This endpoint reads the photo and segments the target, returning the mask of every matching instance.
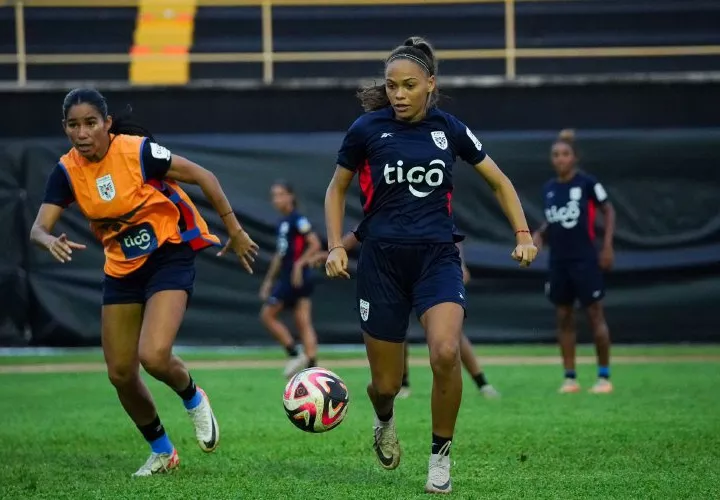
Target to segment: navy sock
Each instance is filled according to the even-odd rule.
[[[408,373],[404,373],[402,379],[401,387],[408,387],[410,386],[409,381]]]
[[[431,454],[441,454],[449,457],[450,451],[450,447],[452,440],[452,436],[448,438],[440,437],[433,433],[432,436],[432,441]]]
[[[377,415],[378,419],[381,422],[386,423],[390,421],[392,419],[393,415],[393,410],[392,410],[386,415]]]
[[[598,377],[600,378],[609,379],[610,377],[610,370],[609,366],[599,366],[598,369]]]
[[[202,397],[201,393],[197,389],[194,380],[190,376],[190,381],[188,387],[181,391],[176,391],[181,398],[186,409],[190,410],[196,408],[202,401]]]
[[[298,352],[297,348],[295,344],[292,344],[292,345],[285,347],[286,353],[287,351],[288,356],[292,357],[296,357],[298,356]]]
[[[565,378],[570,379],[576,379],[576,372],[574,369],[570,370],[565,369]]]
[[[308,368],[312,368],[317,366],[317,361],[315,357],[313,357],[308,359]]]
[[[148,424],[141,426],[137,426],[143,436],[150,445],[153,452],[171,454],[174,448],[158,416],[156,416],[154,420]]]

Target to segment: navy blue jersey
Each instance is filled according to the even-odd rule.
[[[442,243],[455,241],[451,202],[453,189],[452,176],[453,165],[458,156],[472,165],[480,163],[486,156],[481,143],[465,125],[453,116],[433,107],[421,122],[410,123],[395,119],[393,109],[388,107],[377,111],[367,113],[356,120],[347,132],[337,157],[337,164],[358,174],[364,217],[356,232],[358,239],[369,238],[382,241],[413,243]]]
[[[290,276],[294,265],[300,258],[307,248],[306,237],[312,231],[312,227],[308,219],[294,211],[280,220],[277,227],[277,252],[281,257],[281,262],[280,275],[286,278]]]
[[[146,138],[143,142],[142,146],[141,163],[144,175],[146,181],[151,179],[162,180],[166,175],[170,167],[172,155],[165,149]],[[57,164],[52,171],[47,181],[43,201],[45,203],[57,205],[61,207],[66,208],[74,202],[75,198],[68,178],[63,165]],[[152,154],[157,151],[161,152],[158,154]]]
[[[597,207],[607,201],[607,194],[604,188],[594,177],[578,171],[573,178],[566,182],[560,182],[556,179],[552,179],[545,184],[543,191],[545,215],[548,224],[547,233],[547,240],[550,247],[550,261],[597,259],[597,251],[594,244],[595,236],[595,224]]]

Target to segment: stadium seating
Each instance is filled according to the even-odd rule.
[[[517,0],[515,4],[515,38],[518,51],[517,74],[556,74],[720,70],[720,55],[648,57],[642,50],[610,57],[536,52],[545,49],[680,46],[720,46],[720,2],[713,0],[572,0],[525,2]],[[429,38],[441,50],[492,49],[502,51],[505,47],[505,7],[502,1],[491,3],[443,5],[378,5],[327,7],[272,7],[272,50],[274,54],[320,52],[386,51],[401,41],[405,34],[420,34]],[[26,7],[25,12],[25,31],[28,54],[128,54],[133,44],[137,15],[137,8],[40,8]],[[192,55],[250,53],[259,54],[263,51],[261,7],[201,7],[195,11]],[[303,61],[302,55],[274,63],[274,78],[323,77],[366,77],[379,74],[380,63],[364,56],[352,61]],[[82,79],[128,79],[129,62],[101,63],[28,64],[28,80]],[[190,79],[246,78],[259,79],[263,73],[262,59],[258,56],[254,61],[244,62],[195,61],[190,63]],[[501,75],[505,73],[505,59],[499,51],[493,58],[446,59],[440,71],[447,75]],[[13,8],[0,8],[0,55],[13,54],[16,50]],[[10,80],[17,76],[13,64],[0,64],[0,79]]]

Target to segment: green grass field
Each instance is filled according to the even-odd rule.
[[[351,399],[348,415],[340,427],[324,435],[303,434],[286,420],[281,404],[284,381],[279,369],[196,369],[193,376],[209,393],[223,432],[217,453],[204,455],[194,441],[191,425],[177,396],[153,380],[150,384],[166,427],[180,452],[182,466],[174,475],[133,480],[129,476],[147,459],[148,447],[122,410],[103,372],[46,374],[0,374],[0,399],[2,406],[0,433],[0,498],[166,499],[291,499],[295,498],[384,499],[423,498],[430,438],[429,399],[432,375],[425,365],[411,368],[412,397],[396,403],[398,433],[405,453],[400,468],[389,473],[377,467],[372,450],[372,411],[364,390],[368,377],[367,368],[343,367],[343,358],[358,355],[344,352],[326,363],[348,383]],[[618,363],[613,367],[614,395],[557,395],[562,373],[558,365],[516,365],[495,358],[486,374],[504,395],[500,401],[487,401],[479,395],[467,377],[453,454],[454,498],[561,499],[720,498],[720,359],[672,362],[659,356],[719,355],[719,348],[681,346],[673,347],[616,348],[615,355],[654,356],[656,361],[640,364]],[[480,350],[487,356],[536,355],[543,358],[557,353],[554,348],[485,347]],[[17,363],[98,361],[96,353],[93,357],[0,358],[5,367]],[[267,353],[219,355],[200,351],[183,357],[196,360],[277,357]],[[579,378],[585,389],[593,382],[595,369],[591,364],[579,366]]]

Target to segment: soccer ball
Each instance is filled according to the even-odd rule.
[[[343,420],[346,414],[349,401],[349,395],[346,385],[340,377],[331,371],[321,368],[311,368],[298,372],[287,384],[284,392],[283,403],[288,419],[297,427],[305,432],[316,433],[322,433],[337,427]]]

